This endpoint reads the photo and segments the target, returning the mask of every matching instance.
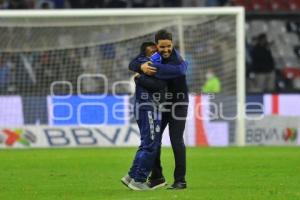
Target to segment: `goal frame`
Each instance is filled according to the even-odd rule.
[[[236,72],[237,85],[236,89],[237,99],[237,108],[236,131],[236,136],[235,141],[237,146],[245,146],[245,71],[245,11],[243,7],[211,7],[209,8],[163,8],[141,9],[76,9],[54,10],[5,10],[0,12],[0,19],[3,18],[38,18],[72,17],[76,16],[77,17],[110,16],[151,16],[178,16],[178,23],[180,51],[183,57],[185,56],[184,38],[183,29],[183,23],[180,16],[203,15],[235,15],[236,17]]]

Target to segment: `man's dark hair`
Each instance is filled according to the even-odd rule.
[[[144,56],[146,52],[145,52],[147,47],[151,46],[155,46],[157,45],[153,42],[143,42],[140,48],[140,54],[144,54]]]
[[[171,40],[172,42],[172,33],[171,33],[164,29],[160,30],[155,34],[155,41],[157,44],[159,40]]]

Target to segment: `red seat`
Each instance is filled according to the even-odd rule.
[[[272,10],[277,11],[285,11],[289,10],[289,8],[288,1],[286,0],[274,0],[270,1],[271,6],[270,4]]]
[[[287,10],[299,11],[300,9],[300,0],[234,0],[233,3],[234,5],[239,6],[244,6],[247,12],[248,11],[273,11],[289,11]]]
[[[251,1],[252,0],[234,0],[234,2],[233,2],[235,6],[243,6],[246,10],[247,11],[251,11],[252,10]]]
[[[298,0],[289,0],[288,3],[289,9],[295,11],[300,10],[300,1]]]
[[[285,67],[285,68],[281,70],[283,71],[281,71],[284,77],[288,79],[292,79],[300,77],[300,71],[299,67]]]
[[[270,3],[268,0],[252,0],[251,3],[252,9],[256,11],[267,11],[271,10]]]

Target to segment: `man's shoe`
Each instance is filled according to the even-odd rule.
[[[133,178],[130,183],[129,182],[128,186],[130,189],[139,191],[144,190],[150,190],[150,188],[147,184],[146,182],[136,182]]]
[[[125,176],[121,178],[121,181],[124,185],[128,187],[128,185],[131,181],[132,179],[128,174],[126,175]]]
[[[149,179],[148,181],[148,185],[151,189],[152,190],[162,187],[166,186],[167,184],[167,183],[164,177],[160,178],[154,179]]]
[[[182,181],[178,182],[174,182],[168,189],[186,189],[187,187],[187,183]]]

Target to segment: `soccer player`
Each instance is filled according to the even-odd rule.
[[[135,65],[130,66],[135,72],[142,72],[149,75],[153,75],[160,78],[162,74],[167,73],[170,75],[167,80],[167,91],[166,100],[167,106],[164,106],[170,111],[162,113],[161,132],[162,133],[167,125],[169,125],[169,131],[171,143],[175,159],[174,182],[169,189],[185,189],[187,186],[185,178],[186,172],[186,151],[183,136],[187,114],[188,104],[188,90],[186,82],[186,75],[187,65],[186,63],[174,48],[172,34],[165,30],[160,30],[155,35],[155,41],[157,45],[158,51],[162,57],[162,63],[158,64],[154,63],[152,64],[147,62],[143,64],[131,63]],[[149,178],[149,184],[151,188],[156,188],[162,186],[166,182],[163,174],[160,159],[160,149],[159,149],[152,172]],[[177,73],[179,71],[182,73]]]
[[[161,101],[162,94],[165,92],[166,82],[150,76],[143,74],[136,73],[135,78],[136,87],[135,98],[135,107],[134,112],[140,132],[141,138],[141,143],[136,154],[131,168],[128,174],[121,179],[122,183],[134,190],[145,190],[150,189],[146,182],[146,181],[153,166],[156,155],[160,149],[161,141],[160,127],[161,125],[161,114],[159,109],[159,105]],[[161,56],[157,52],[156,44],[151,42],[144,42],[141,46],[141,53],[135,60],[140,63],[150,62],[153,63],[161,63]]]
[[[141,73],[136,73],[135,75],[135,79],[134,79],[137,86],[141,86],[144,89],[149,90],[145,92],[153,92],[152,97],[157,98],[161,95],[160,91],[166,88],[166,82],[157,78]],[[140,50],[140,55],[134,60],[138,60],[138,62],[143,63],[147,63],[145,62],[152,63],[161,63],[161,57],[157,50],[156,44],[152,42],[145,42],[141,45]],[[141,87],[137,87],[138,90]]]

